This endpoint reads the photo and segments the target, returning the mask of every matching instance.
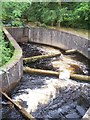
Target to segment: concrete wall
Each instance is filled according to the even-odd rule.
[[[77,36],[73,34],[57,30],[48,29],[42,28],[37,28],[31,27],[31,29],[25,28],[26,29],[20,28],[8,28],[8,30],[12,35],[18,42],[25,42],[25,41],[27,42],[28,40],[32,42],[40,43],[54,46],[61,48],[65,50],[72,49],[76,49],[82,54],[88,58],[90,59],[90,40],[79,36]]]
[[[6,92],[8,93],[9,92],[17,85],[21,78],[23,74],[23,65],[22,54],[22,50],[19,46],[14,39],[5,28],[3,30],[7,39],[8,40],[10,41],[14,48],[15,48],[14,53],[12,57],[9,61],[9,62],[4,65],[1,67],[0,68],[0,89],[1,89]]]
[[[29,33],[29,29],[28,28],[22,29],[24,28],[20,28],[12,27],[14,28],[10,27],[12,28],[7,28],[8,31],[17,42],[27,42]]]
[[[30,33],[29,32],[30,38],[29,36],[29,41],[40,43],[41,43],[54,46],[61,48],[65,50],[70,49],[76,49],[82,54],[88,58],[90,59],[90,40],[86,39],[82,37],[71,34],[66,32],[54,30],[41,28],[31,28],[31,31],[29,31]]]
[[[7,28],[8,30],[17,41],[18,42],[25,42],[30,41],[32,42],[45,44],[55,46],[61,48],[65,50],[70,49],[76,49],[82,54],[88,58],[90,59],[90,40],[82,37],[78,36],[68,33],[61,31],[48,29],[42,28],[35,28],[31,27],[31,29],[25,28],[26,29],[20,28]],[[90,120],[90,107],[84,116],[83,116],[82,120]],[[6,85],[8,83],[7,81]]]

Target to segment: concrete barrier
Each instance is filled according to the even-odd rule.
[[[47,45],[53,46],[64,49],[64,50],[73,49],[77,49],[78,52],[82,54],[89,59],[90,59],[90,39],[87,39],[80,36],[75,35],[70,33],[57,30],[48,29],[44,28],[39,28],[31,27],[30,29],[28,28],[7,28],[7,29],[11,34],[17,41],[18,42],[28,42],[26,41],[32,42],[39,43]],[[82,120],[90,120],[90,107],[84,116],[83,116]]]
[[[64,50],[73,49],[77,49],[78,52],[82,54],[86,57],[90,59],[90,40],[82,37],[80,36],[75,35],[70,33],[58,30],[52,29],[41,28],[35,27],[30,27],[30,29],[28,28],[7,28],[7,29],[15,39],[19,42],[26,42],[28,41],[38,43],[44,44],[48,45],[53,46],[64,49]]]
[[[61,48],[65,50],[72,49],[77,49],[77,51],[85,56],[90,59],[90,40],[79,36],[77,36],[73,34],[61,31],[48,29],[42,28],[31,28],[31,32],[29,29],[29,41],[34,42],[45,44],[50,45]]]
[[[28,40],[29,33],[29,29],[27,28],[24,29],[24,28],[10,27],[5,28],[8,30],[8,31],[17,42],[27,42]]]
[[[18,83],[20,80],[23,74],[23,65],[22,54],[22,50],[19,46],[15,40],[5,28],[3,29],[6,39],[10,41],[10,42],[14,48],[15,49],[12,57],[9,61],[10,62],[8,62],[4,65],[1,67],[0,68],[0,89],[2,89],[2,91],[9,93]]]

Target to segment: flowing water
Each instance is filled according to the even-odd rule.
[[[73,73],[88,75],[90,75],[90,72],[88,60],[84,57],[79,54],[67,55],[65,55],[61,54],[63,55],[57,57],[44,59],[33,63],[26,64],[24,63],[25,66],[42,69],[49,70],[59,71],[59,72],[63,70],[63,76],[59,76],[60,78],[52,76],[41,75],[24,73],[20,83],[19,84],[11,94],[12,99],[17,101],[21,104],[20,105],[24,107],[28,113],[30,113],[37,119],[43,118],[45,120],[54,119],[71,118],[81,119],[89,107],[90,105],[90,83],[82,82],[73,80],[69,78],[69,74],[72,72]],[[46,46],[42,46],[37,44],[28,43],[24,43],[19,45],[23,48],[23,57],[36,56],[34,55],[49,54],[58,52],[62,51],[61,50]],[[2,113],[3,119],[13,120],[11,119],[18,120],[25,120],[19,112],[3,98],[2,105],[3,103],[2,111]]]

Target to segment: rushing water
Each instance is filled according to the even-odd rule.
[[[33,74],[27,74],[25,72],[21,80],[21,81],[14,91],[11,94],[12,99],[19,101],[20,104],[25,108],[27,112],[32,114],[35,118],[42,118],[46,120],[59,118],[72,118],[81,119],[82,117],[90,106],[89,101],[90,103],[90,85],[89,83],[81,82],[69,79],[70,78],[64,79],[66,78],[60,79],[58,78],[53,76],[49,76]],[[81,74],[84,74],[89,75],[90,73],[88,62],[89,61],[79,54],[68,55],[64,55],[62,54],[61,56],[57,57],[40,60],[31,64],[26,64],[24,63],[25,66],[28,66],[36,68],[47,69],[57,71],[61,71],[59,70],[63,69]],[[38,45],[27,43],[21,44],[21,46],[23,50],[23,57],[36,56],[34,55],[49,54],[52,50],[52,53],[56,53],[56,52],[60,51],[53,48],[47,47],[45,47]],[[24,120],[24,119],[20,113],[11,105],[4,99],[3,100],[3,104],[2,111],[3,119],[4,119],[13,120],[11,119],[20,120]]]

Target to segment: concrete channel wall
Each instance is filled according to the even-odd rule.
[[[7,28],[7,29],[11,34],[17,41],[18,42],[29,42],[27,41],[32,42],[39,43],[53,46],[61,48],[65,50],[72,49],[77,49],[78,51],[79,52],[85,56],[89,59],[90,59],[90,40],[79,36],[77,36],[73,34],[66,32],[55,30],[48,29],[42,28],[37,28],[31,27],[30,29],[28,28]],[[83,116],[82,120],[90,120],[90,107],[84,116]]]
[[[4,65],[1,67],[0,68],[0,89],[2,89],[2,91],[9,93],[18,83],[20,80],[23,74],[23,65],[22,54],[22,50],[19,46],[15,40],[5,28],[3,29],[6,39],[10,41],[10,42],[14,48],[15,49],[12,57],[9,61],[10,62],[8,62]]]
[[[30,29],[26,28],[25,29],[21,28],[8,28],[8,30],[12,35],[18,42],[22,42],[26,41],[27,43],[27,41],[34,42],[38,43],[45,44],[61,48],[65,50],[72,49],[77,49],[77,51],[85,56],[90,59],[90,40],[82,37],[78,36],[75,35],[70,33],[57,30],[51,29],[40,28],[30,27]]]

